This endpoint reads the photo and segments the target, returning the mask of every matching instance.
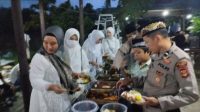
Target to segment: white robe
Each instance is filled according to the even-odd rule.
[[[71,28],[67,30],[65,34],[64,43],[64,49],[63,58],[64,62],[68,64],[71,68],[73,72],[78,73],[83,73],[81,72],[88,73],[89,73],[89,62],[86,54],[84,50],[83,50],[78,42],[76,44],[74,47],[72,47],[69,45],[70,41],[70,37],[75,34],[76,35],[77,35],[79,41],[79,37],[80,38],[78,30],[74,29],[75,28]]]
[[[118,39],[114,37],[115,31],[112,27],[108,27],[107,30],[108,31],[110,32],[112,37],[108,37],[104,39],[102,43],[104,54],[105,56],[105,54],[109,56],[113,61],[117,52],[120,47],[120,43]]]
[[[55,92],[51,91],[47,91],[48,88],[50,84],[56,84],[61,85],[59,75],[58,77],[58,73],[55,68],[48,59],[46,59],[43,55],[36,53],[33,58],[30,65],[30,81],[33,89],[32,89],[29,112],[69,112],[69,110],[71,106],[70,100],[67,94],[66,93],[60,94],[56,94]]]
[[[107,37],[107,38],[103,40],[102,44],[104,53],[108,54],[109,58],[110,57],[113,61],[117,52],[120,47],[120,43],[118,39],[114,37],[109,38],[111,37]]]
[[[81,72],[88,73],[89,73],[89,64],[87,56],[84,50],[82,49],[80,48],[82,47],[79,47],[77,48],[65,50],[63,54],[63,58],[64,62],[68,64],[71,68],[73,72],[78,73],[83,73]],[[81,69],[82,66],[82,71]],[[82,54],[81,52],[82,50]]]
[[[93,30],[92,33],[90,33],[87,39],[84,43],[83,45],[83,49],[84,49],[87,55],[89,61],[91,61],[95,62],[99,65],[102,65],[102,57],[103,53],[102,44],[96,44],[96,42],[98,39],[102,39],[105,38],[105,37],[102,31],[97,30]],[[91,75],[94,80],[95,78],[96,74],[96,70],[99,68],[94,67],[96,66],[90,65],[90,75]]]

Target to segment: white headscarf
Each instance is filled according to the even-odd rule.
[[[103,40],[102,45],[104,52],[108,54],[109,55],[111,59],[115,59],[114,58],[117,52],[120,47],[120,43],[118,39],[114,37],[115,31],[113,27],[109,27],[108,26],[107,31],[111,32],[112,37],[107,37],[107,38]]]
[[[85,53],[81,48],[80,44],[79,43],[80,35],[78,30],[74,28],[71,28],[67,30],[65,34],[64,41],[64,49],[63,58],[65,62],[66,63],[70,66],[73,72],[79,73],[84,72],[88,72],[89,70],[89,63],[87,57]],[[78,37],[78,41],[72,40],[70,40],[70,37],[74,35],[76,35]],[[83,72],[81,69],[81,63],[82,65]],[[81,52],[82,50],[82,54]]]
[[[83,45],[83,49],[85,50],[89,61],[93,61],[97,63],[98,64],[102,64],[102,47],[101,43],[97,44],[96,45],[96,41],[99,39],[101,39],[105,38],[104,33],[102,31],[98,30],[93,30],[88,36],[87,40],[85,41]],[[90,68],[90,74],[93,80],[94,76],[95,78],[96,72],[97,67],[96,69],[96,67],[91,65]]]
[[[114,37],[115,31],[116,30],[112,27],[109,27],[108,26],[107,31],[111,32],[112,37]]]
[[[98,39],[102,39],[106,37],[105,36],[103,32],[99,30],[93,30],[88,36],[87,41],[86,39],[83,45],[83,49],[89,50],[89,51],[93,52],[95,50],[96,42]]]
[[[80,38],[80,34],[78,30],[74,28],[71,28],[67,30],[65,34],[64,41],[64,47],[65,49],[69,48],[73,48],[80,47],[79,40]],[[78,41],[70,40],[70,37],[74,35],[76,35],[78,39]]]

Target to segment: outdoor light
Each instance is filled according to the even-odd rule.
[[[168,16],[169,14],[169,10],[165,10],[162,12],[162,16]]]
[[[128,15],[125,19],[127,22],[129,19]]]
[[[188,14],[186,17],[186,19],[191,19],[192,18],[192,14]]]

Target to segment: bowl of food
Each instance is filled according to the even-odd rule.
[[[77,80],[77,83],[82,84],[86,84],[90,82],[91,80],[90,76],[86,74],[81,74]]]
[[[82,100],[84,101],[80,101],[76,103],[73,105],[71,110],[73,111],[71,112],[97,112],[99,107],[98,106],[94,101],[86,100]]]
[[[104,104],[101,109],[100,112],[127,112],[127,107],[125,105],[118,103],[106,103],[108,104]]]

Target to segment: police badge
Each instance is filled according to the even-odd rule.
[[[176,66],[179,71],[182,78],[187,78],[189,75],[188,71],[187,62],[186,60],[183,60],[179,61],[176,65]]]

